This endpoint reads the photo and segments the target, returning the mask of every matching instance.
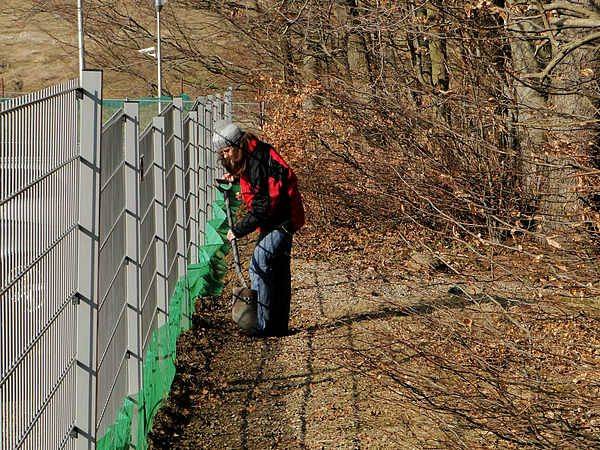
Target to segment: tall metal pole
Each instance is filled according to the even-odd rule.
[[[78,36],[79,58],[79,72],[80,84],[82,79],[84,68],[85,70],[84,51],[84,43],[83,20],[83,0],[78,0]]]
[[[157,50],[158,84],[158,114],[162,113],[161,112],[162,106],[161,102],[162,92],[162,81],[161,58],[161,45],[160,22],[160,12],[163,6],[158,0],[156,3],[156,14],[157,26],[156,24],[157,32]]]

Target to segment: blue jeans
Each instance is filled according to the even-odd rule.
[[[257,309],[257,334],[272,335],[287,335],[290,309],[291,287],[290,256],[292,244],[292,235],[277,229],[268,233],[260,238],[254,250],[249,270],[252,287],[257,293],[258,300]]]

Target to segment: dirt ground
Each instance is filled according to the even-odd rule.
[[[150,439],[152,449],[409,449],[442,448],[519,448],[445,414],[443,409],[423,410],[423,403],[406,400],[410,392],[426,392],[449,386],[457,397],[469,392],[472,378],[457,386],[448,383],[448,370],[476,367],[465,355],[492,364],[501,353],[496,347],[503,339],[492,333],[489,343],[486,333],[510,328],[493,325],[499,312],[509,325],[517,318],[527,325],[533,349],[544,354],[538,363],[549,365],[548,376],[579,380],[588,392],[594,380],[598,353],[597,310],[578,305],[538,321],[531,304],[524,300],[528,294],[523,284],[500,281],[504,292],[511,290],[511,298],[495,297],[473,303],[478,291],[493,288],[494,282],[468,287],[459,276],[443,270],[426,271],[420,263],[401,264],[390,259],[386,265],[370,266],[365,255],[339,252],[322,259],[294,257],[292,263],[292,292],[291,335],[281,338],[250,338],[240,334],[230,319],[230,292],[236,283],[231,269],[227,275],[224,298],[205,298],[198,302],[193,328],[182,336],[178,344],[177,372],[170,397],[159,412]],[[581,397],[576,384],[559,382],[556,386],[571,386],[561,401],[574,403],[563,411],[581,416],[576,405],[584,405],[596,417],[593,395]],[[513,375],[533,363],[517,361],[500,366],[496,375],[513,381]],[[447,355],[442,366],[426,357],[412,360],[401,342],[412,343],[418,355]],[[469,351],[456,347],[463,340],[475,339]],[[520,336],[510,334],[507,343],[519,343]],[[371,363],[386,363],[384,375]],[[483,393],[475,401],[496,401]],[[242,249],[247,261],[251,242]],[[548,399],[548,414],[557,412]],[[387,379],[389,373],[395,373],[403,379]],[[551,349],[562,349],[565,359]],[[473,289],[474,298],[462,294]],[[521,402],[514,405],[517,417]],[[564,448],[582,448],[565,443]],[[466,289],[456,295],[457,286]],[[526,400],[530,394],[526,391],[521,397]],[[554,442],[563,442],[560,433]],[[487,373],[479,369],[474,376]],[[598,423],[588,428],[597,431]],[[452,432],[451,440],[443,433]]]
[[[390,330],[409,318],[403,306],[420,301],[406,290],[407,281],[399,278],[393,281],[369,269],[363,270],[342,262],[295,259],[292,266],[293,284],[291,335],[283,338],[250,338],[239,334],[229,319],[229,299],[204,299],[199,305],[193,328],[181,338],[178,349],[177,374],[170,398],[157,417],[151,440],[154,449],[265,449],[270,448],[303,449],[414,448],[408,439],[397,441],[408,434],[404,424],[409,422],[405,412],[392,405],[386,405],[386,397],[378,392],[381,387],[360,370],[360,349],[369,349],[372,332]],[[445,293],[449,287],[441,285],[436,289]],[[225,290],[228,296],[231,290],[230,279]],[[418,421],[410,420],[412,427],[418,426]]]
[[[68,23],[57,14],[39,12],[39,0],[6,0],[0,4],[0,87],[0,97],[15,97],[78,77],[78,36],[75,22]],[[127,63],[111,60],[99,67],[97,57],[101,54],[95,41],[87,37],[85,41],[87,68],[102,68],[104,80],[103,98],[131,98],[155,95],[154,88],[141,78],[122,72],[123,67],[134,64],[136,74],[153,81],[156,68],[153,60],[148,57],[140,57],[134,49],[125,50]],[[223,44],[222,38],[216,39],[212,17],[204,11],[186,10],[184,14],[172,5],[169,9],[169,14],[178,14],[178,20],[183,24],[191,26],[199,35],[188,37],[199,51],[204,51],[203,42],[209,42],[210,46]],[[218,90],[223,82],[199,67],[187,74],[186,79],[196,85],[184,87],[188,95],[206,95],[208,90]],[[163,90],[174,95],[180,94],[181,75],[166,63],[163,75]],[[150,13],[149,29],[153,27],[152,2],[146,2],[145,7]],[[154,46],[153,37],[147,37],[140,43],[142,47]],[[168,58],[168,46],[163,52],[163,57]]]

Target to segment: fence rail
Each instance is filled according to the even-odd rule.
[[[189,264],[196,261],[215,194],[212,185],[221,172],[212,148],[212,133],[215,121],[232,117],[232,93],[197,99],[191,107],[176,97],[142,132],[139,104],[128,101],[102,125],[102,72],[85,71],[81,78],[22,97],[0,103],[0,391],[0,449],[93,448],[116,418],[125,397],[133,399],[143,383],[142,364],[153,332],[169,320],[168,300]]]

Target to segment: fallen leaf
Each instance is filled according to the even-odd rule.
[[[548,237],[546,237],[546,240],[547,244],[555,248],[560,249],[562,248],[560,244],[555,240]]]

